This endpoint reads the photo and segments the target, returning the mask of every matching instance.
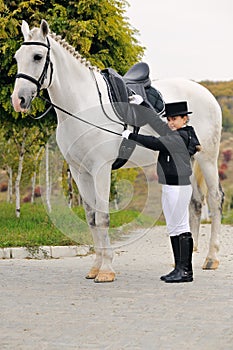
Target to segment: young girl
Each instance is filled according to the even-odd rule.
[[[196,151],[200,150],[200,144],[192,126],[187,125],[189,114],[186,101],[165,104],[165,114],[162,116],[167,118],[167,123],[156,117],[151,119],[150,124],[161,137],[148,136],[135,134],[126,129],[122,134],[123,137],[135,141],[140,145],[155,151],[159,151],[157,168],[158,180],[162,185],[162,207],[166,222],[167,230],[170,236],[174,256],[175,268],[171,272],[166,275],[161,276],[161,279],[167,283],[192,282],[193,280],[192,259],[193,243],[189,222],[189,205],[192,193],[192,187],[190,181],[190,177],[192,173],[190,158]]]

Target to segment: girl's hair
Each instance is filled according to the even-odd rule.
[[[188,115],[184,115],[180,117],[183,117],[181,118],[186,117],[187,119],[186,124],[188,124],[190,119],[189,120],[189,116]]]

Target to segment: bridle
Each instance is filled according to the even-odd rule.
[[[44,82],[47,77],[47,72],[50,65],[50,76],[49,83],[47,87],[48,89],[51,84],[53,72],[53,64],[50,59],[50,42],[47,36],[47,44],[39,42],[23,42],[22,45],[38,45],[46,47],[48,49],[44,66],[41,74],[38,80],[24,73],[20,73],[16,74],[16,78],[22,78],[27,80],[33,83],[37,86],[37,92],[35,97],[38,97],[50,105],[48,109],[44,113],[38,117],[31,117],[34,119],[40,119],[46,115],[52,107],[53,107],[87,124],[95,127],[104,131],[121,136],[121,134],[94,124],[75,115],[69,112],[57,105],[56,105],[47,99],[39,95],[42,86]],[[113,120],[108,116],[103,106],[101,93],[99,89],[98,84],[94,75],[93,71],[91,71],[96,84],[99,97],[101,106],[102,109],[107,118],[116,123],[122,125],[126,129],[127,125]]]
[[[16,78],[22,78],[28,80],[33,83],[37,86],[37,92],[36,96],[38,96],[45,79],[47,79],[47,73],[49,65],[50,67],[50,76],[49,83],[47,88],[51,85],[53,72],[53,64],[50,59],[50,43],[48,37],[47,39],[47,44],[39,42],[23,42],[22,45],[36,45],[43,46],[47,48],[47,53],[44,66],[41,74],[38,80],[26,74],[22,73],[18,73],[16,76]]]

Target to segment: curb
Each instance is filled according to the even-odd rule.
[[[0,248],[0,259],[48,259],[53,258],[55,259],[69,257],[76,257],[85,256],[91,253],[92,251],[91,247],[87,245],[81,246],[51,246],[29,247],[18,247]]]

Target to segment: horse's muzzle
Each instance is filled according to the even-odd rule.
[[[31,103],[33,99],[36,95],[36,90],[31,91],[26,88],[21,88],[17,91],[19,92],[14,91],[11,97],[11,102],[16,112],[26,112],[30,109]]]

